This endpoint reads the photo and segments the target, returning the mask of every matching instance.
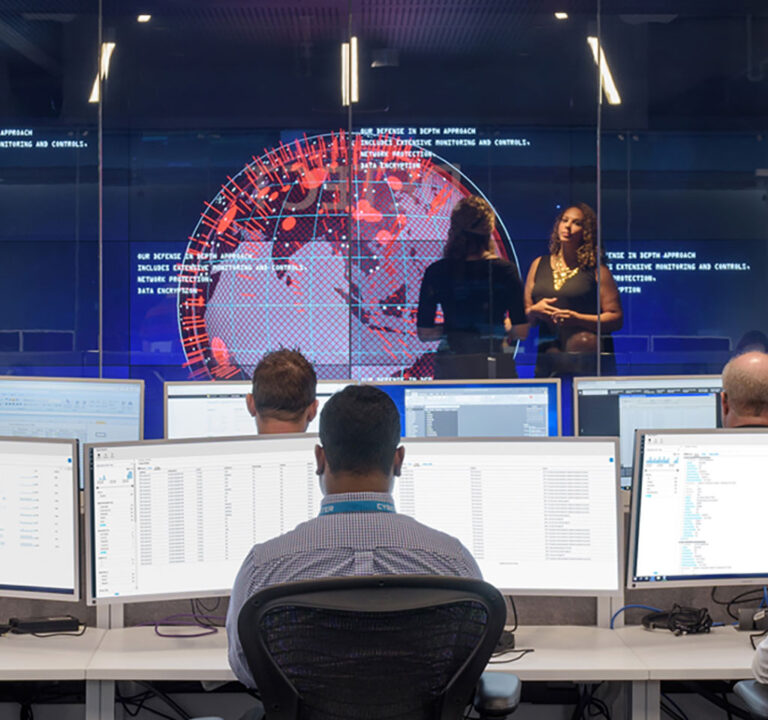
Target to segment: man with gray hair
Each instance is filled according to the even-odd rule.
[[[722,376],[723,391],[721,397],[723,426],[728,428],[747,427],[768,427],[768,354],[760,352],[748,352],[732,358],[725,366]]]
[[[728,362],[723,371],[723,389],[721,397],[723,426],[727,428],[768,427],[768,354],[755,351],[738,355]],[[768,638],[759,644],[753,658],[752,669],[755,679],[761,683],[768,683]]]

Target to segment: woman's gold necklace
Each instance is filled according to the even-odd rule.
[[[559,291],[568,279],[572,278],[578,273],[580,269],[578,265],[574,268],[570,268],[565,262],[561,254],[554,256],[554,263],[552,268],[553,280],[553,284],[555,291]]]

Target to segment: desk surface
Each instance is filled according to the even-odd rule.
[[[648,670],[650,680],[726,680],[752,678],[751,663],[754,652],[749,641],[749,633],[736,631],[732,626],[714,628],[707,634],[676,636],[670,632],[661,630],[647,630],[641,626],[629,626],[613,631],[640,660]]]
[[[63,635],[43,638],[29,635],[16,635],[9,633],[0,637],[0,681],[45,680],[85,680],[86,669],[106,631],[89,627],[84,634],[78,637]]]
[[[173,638],[161,637],[156,634],[153,627],[134,627],[109,630],[91,660],[86,672],[86,680],[194,680],[227,681],[236,680],[227,660],[227,639],[225,631],[221,628],[217,634],[194,638],[177,637]],[[195,632],[195,628],[164,628],[164,632],[173,633]]]
[[[516,648],[534,648],[534,652],[525,655],[517,661],[496,663],[506,656],[495,658],[487,670],[516,673],[523,681],[571,680],[581,682],[648,680],[648,669],[614,631],[603,628],[580,626],[521,626],[515,633]],[[515,651],[511,651],[507,657],[515,657]]]

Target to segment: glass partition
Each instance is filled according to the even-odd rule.
[[[117,0],[104,2],[103,33],[116,41],[103,107],[105,282],[105,363],[147,380],[148,437],[162,436],[162,380],[231,380],[248,378],[262,354],[282,346],[302,348],[317,366],[319,377],[348,377],[348,308],[347,263],[346,164],[351,150],[344,130],[348,120],[339,95],[340,46],[347,32],[346,1],[313,5],[156,3],[150,18],[141,18]],[[328,159],[328,173],[319,158]]]
[[[595,32],[595,5],[581,2],[578,11],[556,14],[548,4],[499,2],[408,7],[389,2],[353,3],[351,27],[357,38],[358,101],[352,103],[355,134],[362,146],[355,197],[357,245],[352,261],[359,267],[361,311],[355,316],[351,363],[361,378],[539,377],[572,374],[583,358],[550,360],[543,350],[566,349],[552,322],[536,322],[525,340],[516,341],[526,323],[521,291],[534,261],[542,255],[549,264],[549,240],[555,218],[577,201],[596,206],[596,68],[586,39]],[[450,244],[451,214],[457,203],[471,194],[487,200],[495,222],[490,248],[486,242],[488,227],[483,208],[463,205]],[[511,264],[512,270],[486,260],[490,254]],[[595,369],[595,352],[588,350],[586,367]],[[548,296],[538,283],[533,294],[537,300]],[[470,238],[483,234],[483,248]]]
[[[98,147],[96,106],[88,102],[96,72],[97,2],[93,1],[51,11],[50,2],[5,3],[0,11],[0,242],[3,246],[5,303],[0,318],[0,371],[4,374],[37,375],[90,375],[97,371],[90,364],[98,343]]]
[[[555,5],[494,0],[478,5],[397,4],[386,0],[335,1],[286,5],[151,2],[144,15],[114,0],[56,8],[26,3],[0,12],[0,200],[10,302],[0,324],[0,365],[10,373],[134,377],[147,379],[148,435],[161,435],[161,381],[246,378],[262,353],[281,345],[302,348],[325,378],[433,378],[449,339],[419,332],[419,301],[426,269],[444,255],[453,205],[471,193],[489,201],[495,221],[492,248],[525,282],[536,259],[542,258],[529,283],[530,332],[519,342],[499,327],[499,299],[489,290],[484,307],[495,306],[486,327],[475,328],[487,346],[469,348],[481,360],[456,372],[478,376],[562,376],[566,382],[573,375],[717,373],[733,352],[764,347],[768,310],[755,294],[768,269],[766,236],[765,29],[768,11],[745,4],[704,6],[681,1],[650,7],[628,2]],[[572,265],[558,265],[563,239],[555,218],[579,202],[594,208],[607,269],[594,275],[585,298],[601,297],[602,356],[594,339],[572,336],[595,331],[595,311],[573,322],[562,299],[535,309],[542,299],[564,295]],[[444,308],[436,302],[431,324],[445,322]]]
[[[765,59],[768,55],[764,32],[768,24],[767,10],[745,3],[702,4],[678,1],[665,3],[664,14],[605,12],[601,20],[604,43],[622,98],[621,106],[602,105],[602,219],[609,264],[621,290],[625,313],[624,329],[616,339],[620,374],[718,373],[732,354],[751,348],[767,349],[768,305],[758,297],[768,271],[766,224],[766,88]]]

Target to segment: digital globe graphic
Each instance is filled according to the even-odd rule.
[[[459,199],[479,191],[458,170],[428,151],[400,138],[351,135],[341,131],[284,143],[254,158],[226,182],[202,214],[189,240],[179,276],[178,313],[179,330],[190,374],[196,379],[232,379],[248,377],[264,353],[283,347],[299,349],[313,362],[320,377],[367,379],[395,377],[420,378],[432,377],[432,358],[437,344],[420,342],[416,334],[416,314],[421,280],[426,266],[442,256],[452,208]],[[498,255],[516,262],[509,235],[497,216],[495,239]]]

